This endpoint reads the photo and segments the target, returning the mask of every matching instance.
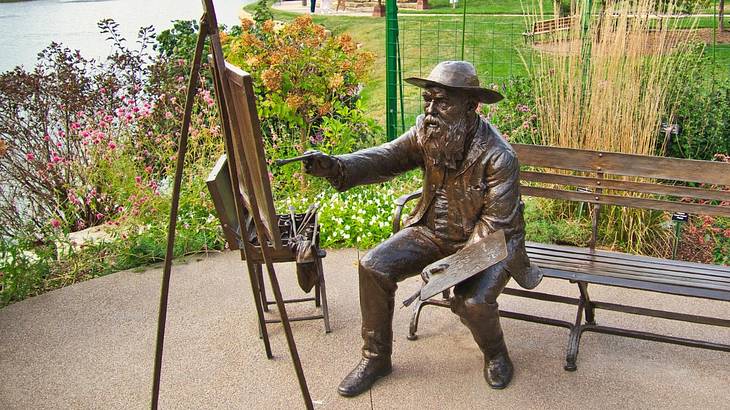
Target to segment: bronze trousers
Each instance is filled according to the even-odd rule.
[[[453,243],[439,238],[429,229],[423,226],[411,226],[400,231],[370,251],[359,262],[359,282],[360,304],[362,317],[363,357],[376,358],[390,356],[392,351],[392,321],[394,309],[394,298],[398,282],[406,278],[418,275],[425,266],[451,254],[463,247],[464,243]],[[468,327],[481,350],[489,356],[505,349],[499,318],[496,299],[511,278],[503,261],[495,265],[455,287],[453,296],[451,300],[452,310],[460,316],[460,320]]]

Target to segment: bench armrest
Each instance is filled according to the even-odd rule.
[[[393,220],[392,224],[393,228],[393,233],[399,232],[400,228],[402,213],[404,207],[407,202],[417,198],[421,197],[423,191],[419,189],[419,190],[409,194],[404,195],[395,200],[396,207],[393,214]]]

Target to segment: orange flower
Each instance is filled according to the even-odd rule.
[[[262,81],[265,87],[272,91],[276,91],[280,90],[282,78],[280,73],[270,68],[266,70],[261,74]]]
[[[260,63],[260,58],[257,56],[252,56],[247,59],[246,59],[245,63],[248,67],[253,69],[254,68]]]
[[[264,46],[263,45],[262,41],[252,34],[250,33],[242,33],[241,38],[241,43],[245,46],[247,46],[255,48],[261,48]]]
[[[228,34],[223,31],[220,31],[219,34],[220,41],[225,44],[229,39],[229,38]]]
[[[262,27],[262,31],[266,33],[273,33],[274,31],[274,21],[272,20],[267,20],[263,23]]]
[[[240,19],[241,25],[241,27],[244,32],[248,32],[254,25],[254,21],[250,19],[246,18],[242,18]]]
[[[286,100],[286,104],[293,110],[295,111],[299,109],[304,103],[304,98],[298,95],[293,94],[289,96],[288,96]]]
[[[320,116],[324,116],[330,113],[332,109],[332,106],[330,102],[327,102],[325,103],[319,107],[318,112]]]
[[[342,75],[343,74],[335,73],[329,80],[329,85],[330,89],[335,90],[340,87],[344,84],[344,79]]]
[[[357,45],[354,42],[351,37],[348,33],[344,33],[337,38],[337,42],[344,52],[348,53],[352,53],[351,52],[357,49]]]

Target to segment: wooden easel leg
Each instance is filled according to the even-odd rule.
[[[174,255],[174,246],[177,218],[185,157],[187,152],[188,136],[192,113],[194,98],[197,92],[197,87],[204,44],[208,33],[205,27],[202,23],[197,39],[187,91],[183,120],[178,148],[168,229],[166,255],[163,272],[159,310],[153,377],[153,382],[151,402],[151,409],[156,410],[158,406],[162,361],[167,309],[172,262]],[[202,19],[206,19],[204,14]]]
[[[268,304],[268,299],[266,294],[265,285],[262,266],[259,262],[255,266],[255,270],[256,276],[258,283],[258,289],[262,306],[264,312],[269,312]]]
[[[326,287],[323,269],[322,262],[321,258],[318,257],[316,262],[318,271],[320,284],[319,285],[319,290],[321,293],[321,300],[323,316],[324,320],[325,332],[330,333],[331,331],[329,318],[328,305],[326,291]]]

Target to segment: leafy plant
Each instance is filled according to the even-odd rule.
[[[309,145],[311,136],[316,134],[316,128],[323,118],[331,116],[343,107],[354,108],[361,83],[374,58],[372,53],[360,51],[348,33],[335,37],[328,35],[323,26],[314,24],[310,16],[301,16],[286,24],[279,30],[275,30],[273,20],[266,20],[256,28],[251,20],[243,20],[240,35],[226,37],[224,41],[228,60],[241,67],[252,75],[258,99],[258,112],[261,119],[286,122],[290,130],[295,129],[299,130],[299,138],[294,147],[298,153],[304,152]]]

